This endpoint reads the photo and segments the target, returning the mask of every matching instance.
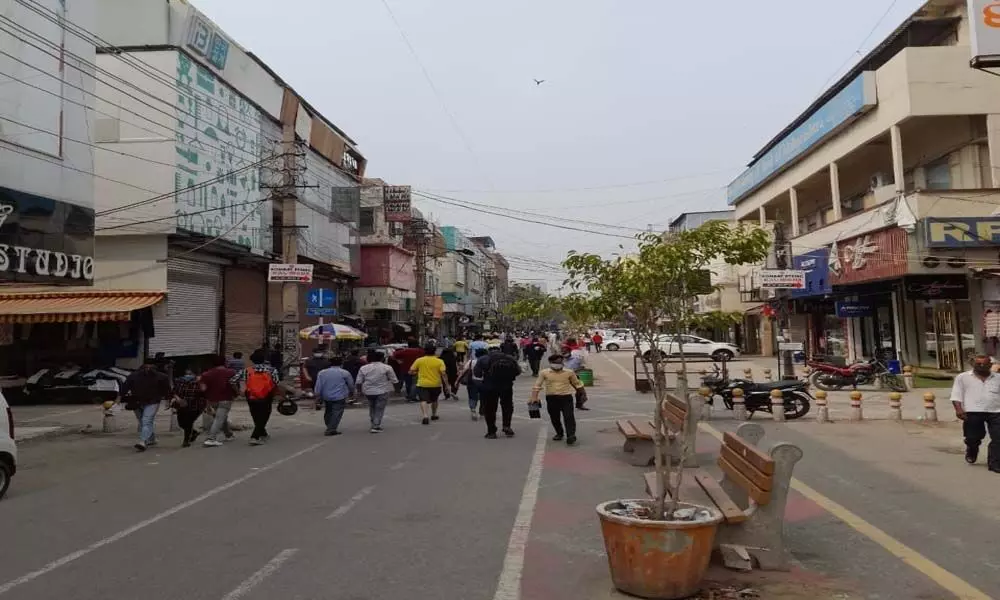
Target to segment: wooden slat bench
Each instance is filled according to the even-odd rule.
[[[784,514],[794,466],[803,456],[802,450],[793,444],[777,443],[766,453],[756,447],[763,436],[763,430],[759,425],[743,423],[734,434],[725,432],[717,463],[723,474],[719,481],[701,469],[688,471],[700,488],[701,498],[684,498],[695,503],[711,502],[722,512],[725,518],[719,529],[715,543],[722,553],[727,565],[748,569],[755,565],[764,570],[787,570],[788,564],[783,535]],[[655,487],[655,473],[646,473],[645,478],[647,490],[651,495]]]
[[[696,394],[690,394],[688,402],[668,393],[661,407],[663,420],[672,438],[668,446],[667,452],[672,462],[677,463],[684,454],[683,449],[685,445],[691,449],[685,467],[697,467],[697,457],[695,451],[699,417],[703,414],[704,399]],[[683,435],[676,435],[683,431]]]
[[[625,439],[623,450],[630,456],[630,464],[637,466],[648,466],[654,463],[655,455],[654,429],[650,424],[631,420],[620,420],[615,423]]]
[[[667,431],[671,435],[667,442],[666,454],[675,463],[682,455],[682,444],[686,442],[693,448],[697,434],[697,418],[702,412],[703,400],[700,396],[692,395],[690,412],[688,404],[674,396],[668,394],[661,407],[663,420]],[[654,464],[655,460],[654,426],[652,422],[644,422],[624,419],[616,421],[616,426],[625,438],[623,450],[630,455],[630,464],[637,466],[648,466]],[[691,415],[691,420],[683,437],[675,436],[682,430],[683,424]],[[698,466],[693,452],[687,466]]]

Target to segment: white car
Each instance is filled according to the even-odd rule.
[[[625,335],[621,335],[606,340],[604,344],[604,348],[609,351],[628,350],[634,350],[635,346],[634,340],[631,336]]]
[[[731,344],[711,341],[697,336],[689,335],[676,336],[672,335],[660,335],[657,340],[657,345],[663,359],[680,355],[682,343],[684,356],[706,356],[718,361],[724,360],[728,361],[740,356],[741,351],[738,347]],[[639,347],[643,354],[644,359],[649,360],[651,349],[649,342],[641,342]]]
[[[17,457],[17,447],[14,438],[14,426],[13,415],[9,406],[1,391],[0,394],[0,499],[4,496],[16,471]]]

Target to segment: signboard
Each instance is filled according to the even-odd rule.
[[[759,272],[760,282],[760,289],[803,289],[805,285],[806,272],[802,270],[761,269]]]
[[[384,187],[384,205],[385,217],[387,222],[407,222],[411,220],[411,187],[407,185],[405,186],[388,186]]]
[[[384,188],[381,186],[368,186],[360,188],[360,205],[363,207],[375,207],[383,205],[384,201]]]
[[[727,193],[728,204],[733,205],[821,142],[834,134],[858,116],[872,109],[877,104],[875,72],[863,72],[803,122],[755,160],[747,169],[728,186]]]
[[[0,282],[9,283],[71,285],[92,285],[94,278],[94,213],[92,209],[11,189],[0,187]]]
[[[867,317],[872,316],[874,310],[872,305],[864,302],[844,301],[838,301],[835,305],[837,318],[846,318]]]
[[[327,288],[311,288],[307,295],[307,308],[306,312],[308,316],[335,316],[337,313],[338,298],[337,291]]]
[[[225,70],[229,49],[229,44],[225,37],[206,19],[197,14],[189,20],[189,27],[187,47],[197,54],[201,55],[211,64],[221,71]]]
[[[926,246],[930,248],[959,248],[993,246],[1000,245],[1000,215],[991,217],[943,218],[927,218],[923,220],[924,226]]]
[[[971,33],[971,66],[978,68],[1000,66],[1000,3],[995,0],[968,0],[968,11]]]
[[[274,263],[269,264],[268,275],[268,281],[274,283],[280,282],[311,283],[313,279],[313,265],[309,264],[281,264]]]
[[[791,297],[796,298],[825,295],[832,293],[832,287],[829,280],[829,271],[828,267],[829,249],[821,248],[801,255],[793,256],[792,263],[794,269],[803,271],[805,275],[805,287],[791,291]]]
[[[891,228],[833,243],[830,247],[828,260],[829,278],[832,285],[839,285],[899,277],[905,275],[908,269],[908,236],[906,230],[899,228]]]
[[[795,352],[804,350],[804,344],[800,342],[780,342],[779,345],[779,351],[791,351]]]
[[[907,299],[916,300],[932,300],[936,299],[947,300],[967,300],[969,296],[968,278],[964,275],[924,275],[907,277],[904,282],[905,295]]]

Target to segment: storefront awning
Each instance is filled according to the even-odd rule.
[[[16,293],[0,292],[0,323],[53,323],[107,321],[129,321],[131,311],[149,307],[163,300],[165,296],[164,291],[67,291],[65,292],[46,292]]]

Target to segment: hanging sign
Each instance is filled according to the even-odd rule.
[[[837,317],[842,318],[871,317],[874,311],[872,304],[867,303],[851,301],[842,301],[835,304]]]
[[[387,222],[407,222],[411,220],[411,187],[407,185],[405,186],[384,186],[384,205],[385,217]]]
[[[313,281],[313,264],[279,264],[273,263],[269,264],[268,277],[268,281],[274,283],[280,282],[309,283]]]
[[[806,271],[802,270],[761,269],[758,273],[760,278],[760,289],[801,289],[805,288]]]

